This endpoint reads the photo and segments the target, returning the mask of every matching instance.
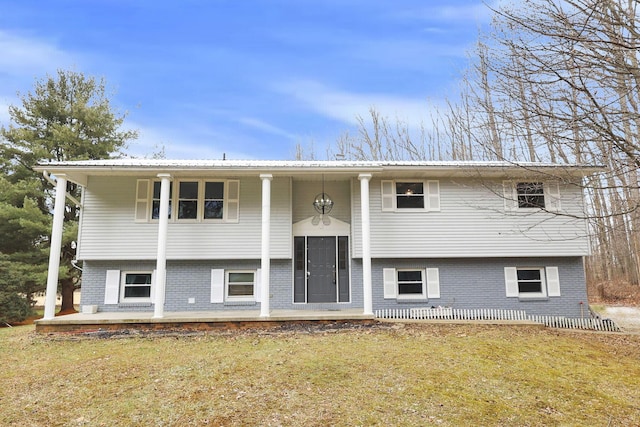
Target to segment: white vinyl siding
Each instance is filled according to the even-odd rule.
[[[558,215],[540,210],[529,210],[528,214],[505,212],[502,181],[479,182],[473,179],[439,180],[440,211],[428,212],[413,209],[402,212],[383,210],[383,181],[373,179],[370,185],[371,254],[373,258],[427,258],[482,257],[579,256],[589,255],[589,247],[585,222],[578,217],[583,216],[583,202],[579,187],[569,184],[560,186],[557,193],[562,193],[562,213],[568,215]],[[353,184],[352,207],[353,257],[362,257],[360,208],[360,187],[357,181]]]
[[[111,260],[129,259],[134,260],[154,260],[157,254],[158,221],[142,222],[136,221],[137,178],[133,177],[90,177],[85,193],[83,208],[81,241],[79,245],[78,259]],[[240,198],[235,203],[239,205],[238,222],[220,222],[216,221],[190,222],[170,221],[168,231],[167,259],[259,259],[261,244],[261,184],[259,176],[239,179],[239,191],[234,193]],[[271,258],[291,258],[291,197],[289,178],[276,178],[272,181],[271,238]]]

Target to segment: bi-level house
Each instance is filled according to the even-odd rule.
[[[37,169],[57,179],[51,260],[45,318],[53,319],[66,184],[72,181],[83,188],[76,254],[83,268],[81,305],[97,312],[151,312],[159,319],[167,312],[257,310],[266,318],[276,309],[325,310],[355,310],[371,315],[377,309],[432,307],[517,309],[532,314],[578,317],[587,300],[583,258],[590,253],[581,182],[585,176],[600,170],[595,167],[531,163],[481,162],[213,161],[123,160],[57,162],[41,164]]]

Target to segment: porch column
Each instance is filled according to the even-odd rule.
[[[372,302],[372,284],[371,261],[370,232],[370,220],[369,197],[369,182],[372,176],[371,174],[359,174],[358,179],[360,180],[361,200],[361,210],[362,242],[362,257],[363,279],[363,303],[364,307],[363,314],[368,315],[373,315]]]
[[[271,186],[272,174],[261,174],[260,177],[262,181],[262,225],[261,248],[261,299],[260,317],[269,317],[270,307],[270,218],[271,196]]]
[[[165,289],[166,285],[166,247],[167,245],[168,217],[170,192],[171,174],[158,174],[157,176],[161,179],[158,234],[156,270],[155,279],[155,290],[154,313],[153,318],[162,318],[164,315]]]
[[[45,309],[43,319],[50,320],[55,317],[55,308],[59,275],[59,271],[61,252],[64,219],[67,179],[65,174],[56,174],[56,189],[52,230],[50,245],[50,251],[45,301]]]

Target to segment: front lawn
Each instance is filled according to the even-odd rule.
[[[624,426],[640,424],[640,336],[593,333],[575,333],[530,327],[451,325],[388,325],[341,330],[240,331],[182,336],[147,336],[117,339],[48,338],[35,335],[32,326],[0,329],[0,425],[32,426],[227,425],[257,426],[272,425],[318,426],[337,425],[519,425],[595,425]]]

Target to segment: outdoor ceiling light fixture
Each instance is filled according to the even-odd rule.
[[[313,205],[317,212],[322,215],[327,214],[332,210],[334,203],[330,196],[324,191],[324,174],[322,177],[322,192],[316,195],[314,200]]]

